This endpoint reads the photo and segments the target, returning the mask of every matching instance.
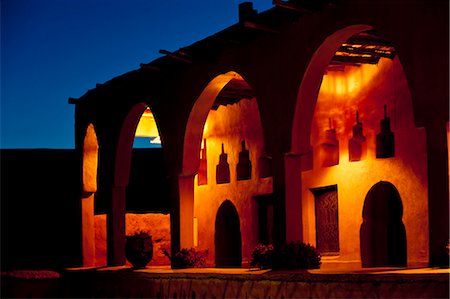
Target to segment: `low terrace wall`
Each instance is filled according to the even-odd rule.
[[[437,274],[318,274],[306,272],[270,272],[259,274],[187,273],[150,273],[145,270],[133,270],[128,267],[113,271],[106,270],[98,271],[94,270],[70,271],[62,273],[60,278],[53,280],[53,284],[44,285],[42,281],[34,281],[41,287],[36,289],[40,294],[33,294],[33,283],[24,283],[21,279],[2,281],[2,296],[13,297],[22,297],[14,294],[30,297],[39,297],[44,294],[62,298],[94,298],[98,297],[107,298],[449,298],[449,273]],[[24,287],[30,288],[30,292],[25,292]],[[46,286],[50,292],[41,289]],[[8,290],[8,294],[4,294],[4,290]]]

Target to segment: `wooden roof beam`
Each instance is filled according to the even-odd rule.
[[[192,61],[181,55],[177,53],[173,53],[169,51],[162,49],[158,51],[160,52],[158,53],[166,55],[174,59],[182,61],[186,63],[192,63]]]
[[[378,48],[365,48],[364,45],[361,47],[359,47],[345,46],[344,45],[340,47],[338,51],[341,52],[349,53],[354,54],[364,54],[375,55],[387,58],[392,59],[394,58],[396,54],[394,49],[390,47],[390,50],[382,50]]]
[[[295,11],[302,13],[305,13],[310,12],[310,11],[304,8],[294,4],[280,0],[273,0],[272,3],[273,5],[287,9]]]
[[[140,68],[141,68],[145,69],[159,72],[160,70],[160,68],[153,66],[149,64],[144,63],[140,63]]]
[[[366,45],[392,47],[392,44],[388,41],[384,39],[378,38],[358,37],[351,37],[344,43],[347,44]]]
[[[261,24],[256,23],[252,21],[245,21],[242,23],[244,27],[258,30],[271,33],[278,33],[278,31],[271,28],[267,26],[265,26]]]

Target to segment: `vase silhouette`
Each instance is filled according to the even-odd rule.
[[[145,268],[152,258],[153,254],[153,246],[152,237],[146,233],[142,233],[130,236],[126,236],[126,240],[125,251],[126,259],[132,264],[134,268]]]

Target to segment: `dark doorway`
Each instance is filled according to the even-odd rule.
[[[312,189],[315,199],[316,230],[316,246],[318,251],[323,255],[339,255],[339,234],[338,211],[338,202],[337,185],[330,186]]]
[[[363,223],[361,226],[360,235],[362,267],[383,267],[390,266],[405,267],[407,263],[406,234],[404,225],[402,221],[403,210],[402,203],[399,193],[395,186],[388,182],[380,181],[371,188],[366,196],[363,209]]]
[[[215,229],[215,261],[216,267],[241,267],[242,260],[241,245],[241,241],[240,222],[238,213],[235,207],[231,201],[225,200],[219,208],[216,216]]]

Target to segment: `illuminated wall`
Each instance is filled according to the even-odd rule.
[[[345,67],[345,71],[329,71],[324,75],[315,110],[311,132],[311,143],[314,151],[312,169],[302,171],[302,184],[303,232],[305,241],[316,245],[316,227],[314,195],[311,189],[333,185],[337,185],[339,240],[340,253],[332,258],[336,261],[360,262],[360,231],[364,201],[367,193],[373,185],[380,181],[387,181],[393,184],[399,192],[403,205],[403,220],[406,230],[408,267],[421,263],[427,263],[428,255],[428,199],[426,141],[425,130],[414,127],[410,93],[401,65],[396,57],[393,61],[382,58],[377,65],[362,65],[358,67]],[[387,103],[387,113],[391,120],[391,128],[395,135],[395,158],[376,158],[376,136],[380,131],[380,121],[383,117],[383,107]],[[363,132],[366,137],[367,155],[361,161],[349,162],[348,153],[348,141],[352,134],[352,129],[356,122],[355,117],[355,110],[359,110],[359,118],[363,125]],[[322,166],[321,145],[325,132],[329,127],[329,118],[331,118],[339,143],[339,165],[326,167]]]
[[[263,148],[264,144],[258,106],[255,98],[251,100],[242,100],[233,105],[221,106],[216,111],[210,110],[204,129],[203,136],[206,140],[207,156],[207,184],[199,186],[196,175],[194,193],[195,198],[194,209],[194,217],[198,219],[198,250],[208,250],[208,264],[214,267],[214,239],[216,215],[220,205],[227,199],[233,203],[239,213],[242,242],[242,249],[243,267],[249,260],[252,250],[258,241],[258,216],[257,204],[253,196],[261,194],[268,194],[272,192],[272,177],[258,178],[258,158],[263,155]],[[245,139],[246,147],[249,151],[252,168],[251,180],[237,180],[236,167],[241,149],[241,143]],[[225,151],[228,155],[228,163],[230,167],[230,183],[216,184],[216,166],[219,162],[222,142]],[[196,236],[194,230],[194,241]]]
[[[135,232],[142,231],[147,231],[152,235],[153,245],[153,256],[148,266],[169,265],[170,263],[169,259],[161,252],[164,247],[170,253],[170,214],[152,213],[141,214],[127,213],[125,221],[126,229],[126,235],[131,235]],[[106,214],[99,215],[95,215],[95,245],[96,261],[95,266],[102,266],[106,265]],[[131,266],[131,265],[127,260],[127,265]]]

